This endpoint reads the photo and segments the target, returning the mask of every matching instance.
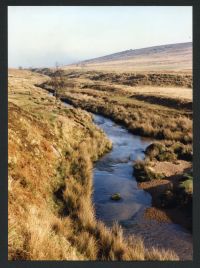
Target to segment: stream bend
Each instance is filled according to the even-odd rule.
[[[179,256],[180,260],[192,260],[193,256],[193,249],[192,234],[177,224],[161,222],[154,220],[147,219],[143,215],[146,208],[151,206],[151,198],[150,194],[141,189],[138,188],[136,180],[133,174],[133,161],[137,159],[144,159],[144,149],[151,143],[150,139],[134,135],[124,128],[113,121],[103,116],[99,115],[93,114],[93,120],[96,125],[104,131],[113,144],[112,150],[97,161],[94,166],[93,171],[94,188],[93,199],[97,219],[103,221],[107,226],[111,226],[116,221],[122,226],[125,236],[134,235],[140,236],[143,240],[146,247],[154,247],[166,249],[174,251]],[[111,201],[110,196],[118,191],[122,198],[120,201]],[[64,104],[68,107],[74,107],[65,101]]]

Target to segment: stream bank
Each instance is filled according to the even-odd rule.
[[[174,250],[182,260],[192,260],[192,235],[188,231],[177,224],[167,221],[158,221],[145,216],[145,212],[152,208],[152,199],[150,194],[139,187],[135,177],[133,175],[133,161],[137,159],[144,159],[144,150],[151,142],[151,140],[134,135],[130,133],[123,127],[117,124],[111,120],[100,115],[94,115],[94,123],[103,129],[113,144],[112,151],[103,156],[95,165],[93,174],[94,182],[94,193],[93,197],[97,218],[110,226],[116,221],[122,226],[126,235],[140,235],[144,241],[146,247],[155,247]],[[112,194],[118,192],[121,196],[121,201],[112,201],[110,198]]]
[[[146,248],[151,247],[174,250],[181,260],[192,260],[193,249],[192,236],[187,230],[178,225],[171,222],[160,222],[143,216],[146,209],[151,208],[151,195],[147,192],[139,188],[136,180],[133,174],[133,161],[139,157],[140,159],[144,158],[144,150],[152,141],[149,139],[134,135],[129,132],[123,127],[117,124],[113,121],[103,116],[94,114],[94,123],[102,129],[113,143],[113,147],[112,151],[106,154],[95,163],[93,176],[94,180],[94,189],[93,200],[97,219],[103,221],[107,226],[111,226],[116,221],[122,226],[126,236],[135,235],[140,236],[143,240]],[[119,192],[122,198],[120,201],[116,202],[110,199],[111,195],[117,192]],[[72,106],[65,101],[65,106]]]

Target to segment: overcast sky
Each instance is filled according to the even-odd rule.
[[[157,45],[186,42],[192,41],[192,7],[147,7],[143,6],[137,7],[113,7],[79,7],[32,7],[18,6],[8,8],[8,49],[9,67],[16,67],[20,66],[27,67],[35,67],[54,66],[56,62],[63,64],[69,64],[80,60],[92,58],[130,49],[140,48]]]

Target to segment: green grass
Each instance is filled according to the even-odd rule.
[[[183,181],[179,184],[179,188],[185,189],[184,190],[184,192],[189,194],[193,194],[193,180],[194,179],[191,178],[187,179]]]

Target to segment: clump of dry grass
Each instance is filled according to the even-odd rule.
[[[156,172],[151,166],[150,167],[149,161],[145,160],[136,160],[134,164],[134,174],[137,180],[137,181],[142,182],[149,181],[157,179],[163,179],[165,177],[164,174]]]
[[[173,161],[178,159],[181,160],[192,161],[192,146],[191,144],[185,145],[179,142],[174,142],[166,141],[168,142],[161,143],[155,142],[149,145],[145,150],[146,158],[149,158],[150,160],[167,161]]]
[[[146,260],[157,261],[165,261],[169,260],[169,255],[170,257],[170,258],[174,260],[178,260],[177,256],[173,254],[175,253],[174,252],[169,250],[165,251],[167,250],[160,249],[160,250],[154,248],[146,252],[145,257]]]

